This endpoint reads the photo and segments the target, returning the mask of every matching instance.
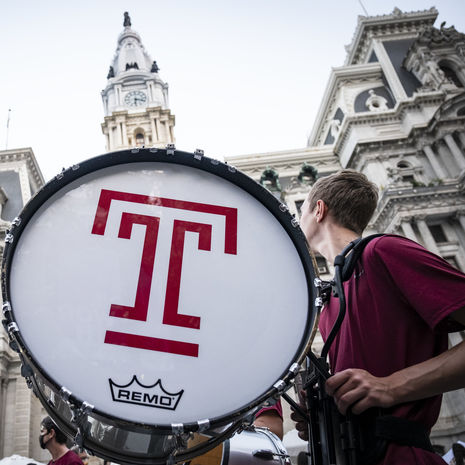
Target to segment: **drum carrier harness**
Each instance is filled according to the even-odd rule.
[[[317,278],[315,284],[318,291],[321,305],[328,302],[331,294],[339,299],[339,313],[326,341],[319,357],[309,351],[307,358],[307,369],[304,373],[303,388],[306,393],[306,412],[284,393],[284,397],[291,405],[308,422],[310,465],[368,465],[376,463],[382,459],[390,442],[402,445],[420,448],[433,452],[428,432],[421,423],[389,415],[386,410],[379,408],[372,408],[357,416],[349,410],[346,415],[340,414],[332,397],[325,392],[325,382],[331,375],[327,358],[330,348],[340,329],[346,313],[346,300],[343,283],[350,278],[367,244],[373,239],[384,234],[374,234],[351,242],[334,260],[335,273],[333,281],[322,281]]]

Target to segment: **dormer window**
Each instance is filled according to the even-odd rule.
[[[411,168],[411,166],[409,162],[405,161],[400,161],[397,163],[397,167],[400,169],[407,169]]]
[[[125,69],[126,71],[130,69],[139,69],[137,62],[132,62],[134,63],[126,63],[126,67]]]

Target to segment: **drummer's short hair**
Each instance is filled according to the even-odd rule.
[[[342,170],[334,174],[320,178],[314,185],[308,195],[308,204],[311,212],[313,211],[318,200],[323,200],[328,207],[328,211],[338,224],[359,234],[362,234],[374,212],[378,201],[378,187],[373,183],[362,173],[352,170]]]
[[[60,430],[52,419],[48,416],[45,416],[41,422],[41,425],[49,432],[53,429],[55,432],[55,437],[56,441],[60,444],[66,444],[68,439],[66,435]]]

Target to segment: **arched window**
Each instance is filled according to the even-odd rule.
[[[444,63],[440,63],[440,68],[443,72],[446,78],[452,82],[455,86],[459,88],[463,88],[464,86],[462,82],[460,80],[456,73],[449,65]]]
[[[137,133],[135,137],[136,145],[138,147],[144,146],[145,145],[145,141],[144,134],[142,133]]]

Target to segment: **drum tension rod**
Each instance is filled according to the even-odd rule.
[[[292,408],[294,410],[302,416],[304,420],[308,422],[310,420],[308,416],[306,411],[291,398],[287,393],[283,393],[282,396],[283,398]]]

